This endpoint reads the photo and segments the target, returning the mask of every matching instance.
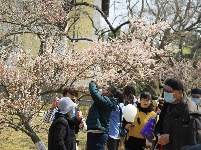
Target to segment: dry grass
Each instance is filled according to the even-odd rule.
[[[2,134],[1,132],[0,149],[3,150],[34,150],[35,148],[35,146],[31,140],[30,137],[29,137],[25,134],[20,131],[15,131],[12,129],[8,128],[6,129],[7,128],[3,129]],[[43,142],[45,143],[47,143],[47,135],[45,134],[37,134],[40,136],[41,140],[45,141]],[[46,145],[48,144],[44,144]]]
[[[6,129],[3,129],[0,135],[0,150],[35,150],[35,146],[29,137],[25,134],[20,131],[15,131],[12,129],[4,128]],[[80,150],[84,150],[84,146],[86,141],[86,133],[82,132],[79,133],[80,145]],[[47,146],[48,133],[39,133],[38,135],[45,144]]]

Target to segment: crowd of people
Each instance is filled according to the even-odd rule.
[[[76,89],[72,88],[64,89],[62,98],[55,97],[51,107],[45,114],[43,120],[45,122],[52,122],[49,130],[48,139],[48,150],[78,150],[79,140],[78,136],[79,130],[85,126],[87,129],[87,133],[86,150],[124,150],[201,150],[201,88],[196,88],[192,89],[190,95],[186,95],[183,83],[178,78],[171,78],[166,80],[161,87],[163,90],[162,95],[159,97],[150,94],[148,90],[143,90],[138,99],[134,86],[128,84],[123,90],[119,90],[112,85],[99,87],[96,82],[92,81],[89,84],[89,90],[93,103],[90,108],[85,122],[83,118],[82,113],[78,108],[75,102],[78,97],[78,93]],[[137,112],[132,122],[130,122],[124,118],[124,110],[128,104],[137,107]],[[151,141],[144,136],[141,132],[149,121],[151,117],[154,120],[153,129],[151,133]],[[125,134],[122,134],[122,129],[124,130]]]

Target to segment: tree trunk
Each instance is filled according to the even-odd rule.
[[[46,148],[43,142],[42,141],[38,141],[40,142],[35,143],[35,145],[37,149],[38,150],[46,150]]]
[[[46,146],[44,144],[36,134],[37,133],[32,133],[31,136],[31,138],[35,145],[37,149],[38,150],[46,150]]]
[[[161,94],[160,87],[159,89],[160,84],[159,81],[155,80],[151,81],[148,85],[146,85],[147,90],[149,91],[151,95],[159,96]]]
[[[31,139],[35,145],[37,149],[38,150],[46,150],[46,146],[44,144],[37,135],[34,130],[33,130],[28,122],[24,123],[24,124],[26,131],[24,131]]]
[[[42,55],[44,53],[44,49],[46,44],[46,42],[41,40],[40,48],[39,51],[39,55]]]

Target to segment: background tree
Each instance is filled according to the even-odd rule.
[[[129,82],[133,82],[138,88],[147,88],[152,94],[156,95],[160,94],[159,86],[163,83],[163,81],[169,77],[173,77],[174,76],[179,78],[184,82],[186,86],[186,90],[189,90],[193,87],[199,87],[201,83],[199,82],[200,78],[199,60],[195,64],[194,60],[183,59],[179,59],[174,55],[178,52],[170,46],[166,46],[165,49],[158,49],[152,45],[150,41],[154,38],[156,38],[155,34],[159,34],[169,27],[165,22],[163,22],[156,24],[147,24],[141,21],[135,21],[129,20],[132,24],[131,28],[126,35],[121,35],[116,39],[106,42],[102,42],[93,46],[93,50],[87,50],[86,53],[91,56],[91,59],[95,58],[97,59],[93,61],[98,65],[102,64],[98,71],[96,69],[97,78],[106,82],[109,78],[111,82],[122,85],[123,86]],[[108,76],[103,76],[103,74],[108,74]],[[135,31],[131,30],[135,27]],[[92,57],[94,55],[98,57]]]
[[[183,55],[183,49],[187,46],[189,46],[190,35],[197,34],[200,27],[201,19],[200,21],[201,15],[201,4],[199,0],[192,1],[188,0],[174,0],[170,1],[166,0],[152,0],[154,1],[144,0],[138,1],[126,0],[126,6],[124,1],[115,0],[111,7],[114,7],[114,12],[116,9],[116,13],[121,10],[122,6],[124,6],[125,13],[122,12],[121,15],[117,16],[121,23],[126,21],[124,16],[127,16],[136,20],[139,18],[143,20],[147,23],[155,23],[159,21],[167,21],[170,26],[155,36],[152,40],[153,45],[164,50],[167,45],[171,45],[175,49],[179,49],[175,56],[171,53],[168,57],[177,57],[177,61],[181,62],[186,61]],[[158,86],[159,88],[160,79],[155,78],[154,83],[153,81],[149,84],[147,84],[148,89],[153,91],[155,88],[155,94],[159,90]],[[192,47],[196,47],[198,42],[194,41],[191,42]],[[196,64],[196,59],[193,58]],[[196,56],[198,55],[193,55]]]
[[[145,86],[150,90],[152,94],[159,94],[158,87],[166,78],[174,76],[181,78],[185,83],[187,89],[194,87],[200,87],[200,68],[200,60],[195,61],[182,58],[175,57],[176,50],[169,44],[180,39],[180,37],[184,37],[188,31],[192,30],[199,25],[200,21],[199,1],[191,3],[191,0],[187,3],[183,3],[186,8],[182,6],[180,10],[181,1],[159,1],[143,1],[135,3],[131,8],[131,1],[128,1],[129,19],[122,22],[115,28],[99,7],[85,2],[79,2],[75,3],[68,1],[47,1],[29,1],[29,3],[24,3],[20,1],[8,1],[2,0],[0,7],[0,23],[6,25],[6,30],[2,29],[1,36],[1,43],[5,40],[9,43],[8,37],[24,33],[31,33],[37,35],[41,42],[40,51],[40,55],[35,56],[27,50],[19,48],[15,50],[15,43],[11,43],[11,51],[2,50],[0,56],[1,65],[0,68],[0,85],[4,88],[3,99],[1,99],[1,107],[4,113],[0,117],[0,124],[5,127],[10,127],[16,130],[20,130],[29,136],[38,149],[45,149],[45,147],[40,139],[37,135],[40,125],[35,123],[31,124],[31,121],[38,113],[42,107],[37,108],[38,99],[41,95],[51,93],[56,93],[60,91],[67,85],[73,85],[79,82],[87,81],[92,78],[96,80],[101,84],[112,83],[120,87],[122,87],[132,80],[135,85],[141,86]],[[61,39],[64,36],[74,41],[68,34],[69,28],[72,28],[73,22],[66,30],[66,26],[74,17],[69,19],[68,15],[74,7],[87,15],[83,8],[84,6],[93,8],[99,12],[109,27],[101,32],[96,28],[96,34],[101,36],[108,32],[113,33],[114,40],[106,41],[95,41],[91,43],[89,47],[80,51],[73,49],[67,47],[68,51],[60,54],[59,48]],[[117,37],[119,29],[129,23],[129,30],[122,33]],[[149,19],[152,14],[156,20],[151,20],[151,23],[147,20],[143,22],[146,12]],[[142,4],[141,10],[139,14],[133,12],[134,8],[138,6]],[[184,9],[188,20],[182,20],[182,13]],[[174,9],[176,13],[171,14],[166,11]],[[75,18],[79,20],[79,12]],[[162,13],[160,9],[164,9],[164,13]],[[155,6],[149,4],[154,2]],[[170,18],[166,20],[168,14]],[[80,38],[79,40],[89,40]],[[87,90],[83,88],[83,93]],[[172,18],[175,19],[171,24]],[[170,20],[170,26],[167,24]],[[135,18],[134,14],[138,15]],[[159,22],[165,20],[166,22]],[[142,19],[136,19],[137,17]]]
[[[63,34],[65,33],[65,29],[67,25],[69,18],[67,18],[67,14],[71,11],[72,6],[69,0],[64,3],[61,2],[56,0],[50,1],[47,0],[43,1],[36,0],[32,1],[26,1],[16,0],[18,1],[10,0],[2,0],[0,3],[1,3],[0,8],[0,23],[2,27],[1,32],[1,40],[3,40],[7,38],[9,38],[14,42],[15,42],[13,38],[15,34],[16,35],[19,35],[31,33],[37,36],[41,43],[40,45],[40,49],[39,53],[42,54],[47,46],[48,40],[51,36],[55,40]],[[64,5],[68,5],[68,9],[66,6],[64,10]]]
[[[115,39],[108,42],[93,42],[90,47],[81,51],[77,51],[76,49],[70,49],[65,53],[60,53],[59,51],[53,52],[51,49],[41,55],[35,56],[29,51],[25,50],[1,51],[0,56],[0,60],[1,64],[0,69],[0,84],[4,92],[1,101],[1,108],[4,112],[0,114],[0,125],[6,127],[10,127],[18,131],[19,130],[28,135],[32,140],[38,149],[45,149],[45,146],[37,135],[37,133],[42,126],[33,122],[33,118],[37,115],[42,107],[38,108],[38,101],[40,96],[44,94],[60,92],[66,86],[76,84],[76,82],[82,82],[92,78],[99,79],[99,84],[108,82],[119,84],[123,79],[126,83],[128,80],[135,79],[144,80],[151,76],[150,65],[154,64],[155,60],[151,58],[157,51],[157,49],[151,47],[148,41],[145,41],[141,39],[137,40],[133,40],[135,36],[131,35],[129,36],[124,36],[120,39]],[[157,30],[165,26],[163,22],[157,26],[156,24]],[[147,32],[145,25],[139,32]],[[84,87],[82,93],[84,93],[86,89]],[[142,49],[148,51],[143,53]],[[147,26],[148,29],[151,26]]]
[[[16,1],[11,0],[7,1],[1,1],[1,7],[0,12],[1,16],[0,20],[1,24],[7,24],[11,25],[11,29],[7,29],[7,34],[2,36],[1,39],[15,34],[28,33],[33,33],[37,35],[41,41],[41,49],[46,46],[45,42],[47,41],[49,37],[55,36],[54,40],[59,39],[58,37],[64,36],[72,40],[87,40],[91,41],[94,39],[80,38],[73,38],[69,36],[69,32],[73,27],[74,23],[81,19],[80,16],[81,14],[86,16],[86,18],[90,19],[95,31],[95,34],[101,38],[103,34],[111,32],[115,38],[119,30],[126,25],[129,25],[130,23],[128,18],[135,20],[139,19],[146,20],[146,23],[156,23],[160,21],[168,21],[170,28],[163,31],[160,35],[155,35],[160,37],[160,41],[153,41],[153,44],[158,46],[159,48],[163,48],[167,45],[174,42],[178,43],[178,45],[182,43],[185,36],[187,36],[189,32],[196,32],[200,25],[201,12],[200,9],[201,5],[199,0],[194,1],[186,0],[174,0],[170,1],[164,0],[160,1],[156,0],[152,1],[145,0],[139,1],[135,1],[129,0],[123,1],[115,0],[111,1],[110,9],[114,7],[113,17],[115,20],[111,20],[98,6],[85,2],[67,1],[69,0],[61,1],[56,0],[52,1],[47,0],[45,1],[29,1],[29,3],[23,2],[20,0]],[[87,13],[86,7],[89,7],[97,11],[102,17],[105,23],[106,28],[97,28],[90,15],[88,11]],[[116,10],[121,11],[124,6],[124,13],[119,14]],[[116,20],[120,22],[114,24],[115,21]],[[119,16],[114,16],[116,13]],[[81,25],[79,28],[81,29]]]
[[[90,24],[93,27],[94,33],[100,40],[106,32],[111,32],[115,38],[123,25],[129,24],[129,21],[124,22],[116,27],[114,27],[112,22],[108,18],[108,14],[100,7],[87,2],[82,1],[64,0],[46,0],[42,1],[38,0],[25,1],[19,0],[2,0],[0,3],[0,24],[3,26],[0,30],[0,42],[4,45],[9,38],[11,44],[11,42],[15,43],[17,37],[19,41],[22,34],[34,34],[40,42],[40,47],[39,54],[44,53],[49,46],[52,46],[52,50],[54,50],[54,44],[56,44],[60,41],[60,45],[65,43],[63,39],[68,39],[72,42],[73,41],[79,41],[81,40],[92,41],[95,40],[90,38],[84,37],[80,37],[81,33],[86,31],[78,22],[83,22],[83,18],[91,21]],[[88,9],[93,9],[97,13],[103,18],[109,27],[110,28],[105,30],[96,25],[101,23],[99,22],[94,22],[92,15]],[[72,37],[71,33],[76,26],[76,34],[74,31]],[[47,43],[52,43],[51,45],[47,45]]]
[[[42,108],[44,104],[42,106],[38,106],[39,98],[45,94],[52,93],[60,93],[64,87],[69,86],[75,82],[86,79],[91,76],[87,71],[90,65],[87,62],[87,56],[86,59],[79,53],[74,52],[73,54],[71,49],[66,54],[54,53],[49,52],[35,57],[33,54],[22,50],[22,51],[11,52],[7,51],[3,51],[0,56],[1,67],[0,68],[0,85],[3,89],[0,106],[3,113],[0,114],[0,125],[4,127],[8,127],[12,128],[17,131],[21,131],[26,134],[31,138],[37,149],[46,149],[45,146],[37,134],[44,126],[39,122],[34,122],[33,118],[37,116]]]
[[[178,42],[185,37],[188,33],[192,31],[196,31],[200,26],[201,20],[200,21],[201,15],[200,11],[201,7],[201,2],[198,0],[191,1],[191,0],[152,0],[153,1],[145,0],[138,1],[128,0],[123,1],[117,0],[113,0],[111,6],[112,7],[114,7],[113,10],[117,15],[112,18],[114,18],[120,22],[120,24],[121,24],[127,21],[125,18],[131,18],[134,20],[141,19],[146,21],[146,23],[156,23],[162,21],[167,21],[170,26],[171,27],[165,30],[164,30],[163,34],[160,34],[160,40],[157,44],[159,48],[164,48],[164,46],[176,41]],[[122,13],[117,13],[120,12]]]
[[[127,1],[112,0],[114,1],[110,1],[110,9],[113,11],[109,13],[114,17],[105,18],[107,17],[96,7],[92,5],[83,2],[76,5],[86,5],[94,8],[102,14],[105,24],[106,28],[101,29],[103,30],[102,34],[108,33],[109,37],[117,37],[119,29],[123,29],[127,25],[130,29],[132,25],[129,18],[135,21],[138,21],[138,19],[144,20],[145,24],[153,23],[154,24],[161,21],[165,21],[169,24],[169,28],[167,28],[160,32],[154,35],[150,41],[152,45],[160,49],[165,49],[165,47],[171,45],[175,49],[177,49],[177,52],[173,52],[167,57],[177,57],[176,61],[186,61],[183,54],[184,52],[185,46],[189,46],[189,41],[191,35],[197,35],[200,26],[201,20],[200,22],[201,15],[200,11],[201,7],[201,4],[199,0],[194,1],[186,0],[185,1],[181,0],[174,0],[170,1],[164,0],[160,1],[156,0],[152,1],[145,0],[139,1],[125,0]],[[151,83],[147,83],[146,87],[154,94],[158,93],[159,89],[160,79],[155,78],[155,81],[151,81]],[[190,44],[192,47],[198,47],[199,39],[192,38],[194,39]],[[196,53],[200,49],[194,48],[194,52],[196,49]],[[193,58],[196,64],[198,59]],[[131,32],[135,32],[135,28],[133,28]],[[197,55],[192,54],[196,57]],[[147,36],[148,40],[150,38]],[[109,19],[113,18],[114,20]],[[199,33],[197,37],[201,35],[199,35]]]

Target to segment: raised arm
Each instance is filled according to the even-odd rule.
[[[47,110],[44,114],[43,118],[43,122],[48,123],[52,122],[54,120],[55,116],[55,114],[57,111],[56,107],[57,107],[59,99],[57,96],[56,98],[54,98],[51,106],[50,109]]]
[[[103,107],[111,109],[115,109],[117,101],[116,99],[110,99],[109,97],[101,95],[99,92],[99,90],[95,82],[91,81],[89,84],[89,88],[91,96],[94,102],[97,106]]]

